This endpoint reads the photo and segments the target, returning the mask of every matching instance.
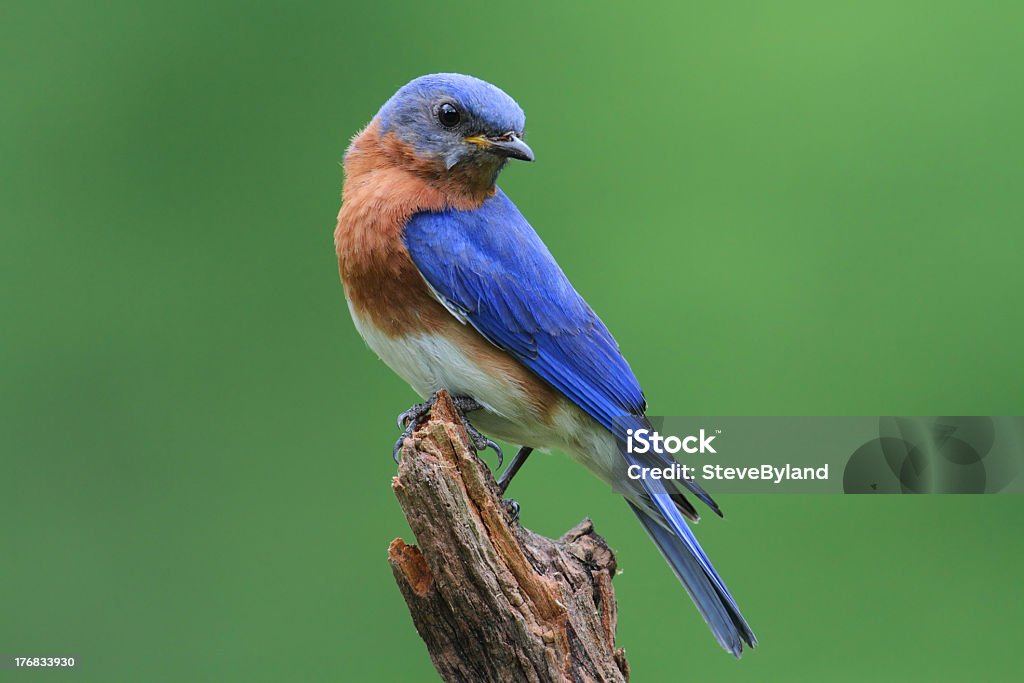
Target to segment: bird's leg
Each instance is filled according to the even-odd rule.
[[[512,479],[523,465],[534,449],[523,445],[518,451],[510,464],[500,476],[497,483],[500,493],[503,497]],[[505,506],[512,524],[517,523],[520,517],[520,504],[514,499],[503,499],[501,503]]]
[[[466,418],[465,413],[483,409],[482,405],[470,397],[462,396],[453,396],[452,401],[466,430],[475,451],[479,452],[488,448],[494,449],[498,457],[498,466],[502,466],[503,454],[498,444],[482,435]],[[399,461],[399,454],[405,439],[411,437],[414,431],[430,412],[437,399],[436,391],[427,401],[414,405],[399,415],[397,419],[398,427],[404,431],[393,447],[393,457],[396,463]]]
[[[501,493],[504,494],[512,480],[534,449],[523,445],[519,450],[514,457],[513,460],[500,476],[497,482],[498,487]]]

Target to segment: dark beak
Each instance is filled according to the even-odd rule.
[[[492,153],[500,155],[505,157],[527,161],[534,161],[534,155],[531,149],[522,139],[519,135],[513,132],[509,132],[499,136],[473,136],[465,140],[477,145]]]

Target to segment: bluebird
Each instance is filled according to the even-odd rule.
[[[684,489],[722,516],[715,501],[695,482],[629,478],[629,466],[671,466],[672,457],[660,451],[641,456],[624,447],[630,430],[649,428],[645,398],[635,377],[606,326],[571,284],[537,233],[495,182],[509,158],[533,162],[534,153],[524,140],[525,113],[507,93],[482,80],[459,74],[432,74],[415,79],[398,90],[351,143],[344,157],[345,180],[335,238],[340,273],[353,323],[370,348],[426,401],[399,416],[407,436],[425,414],[440,389],[454,396],[476,448],[497,447],[484,433],[522,447],[497,481],[502,493],[533,449],[563,451],[621,493],[690,596],[720,645],[738,658],[745,644],[754,647],[756,638],[686,522],[700,519]]]

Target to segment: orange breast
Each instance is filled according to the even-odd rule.
[[[450,315],[432,296],[402,242],[402,229],[410,217],[418,211],[441,210],[450,204],[449,199],[414,167],[412,151],[391,136],[381,140],[378,125],[376,120],[354,139],[345,157],[346,179],[335,237],[340,274],[349,300],[356,313],[392,337],[435,329]]]
[[[445,174],[445,170],[417,159],[409,147],[391,135],[380,136],[376,119],[354,139],[345,157],[346,178],[335,236],[340,275],[353,312],[382,333],[394,337],[425,333],[441,334],[456,342],[477,364],[506,376],[529,395],[539,415],[547,415],[559,399],[555,391],[508,354],[492,345],[470,326],[462,324],[434,298],[411,258],[402,240],[402,229],[413,214],[423,211],[438,211],[450,208],[469,210],[479,207],[494,191],[493,187],[467,191],[466,184]]]

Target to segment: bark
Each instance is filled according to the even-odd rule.
[[[626,681],[630,672],[623,650],[615,646],[616,604],[611,582],[616,570],[615,556],[587,518],[556,541],[536,534],[512,521],[509,508],[503,504],[490,471],[472,452],[466,432],[447,394],[442,391],[430,417],[403,446],[399,473],[392,486],[419,545],[413,547],[397,537],[389,547],[389,562],[416,627],[440,676],[446,681],[473,682]]]

